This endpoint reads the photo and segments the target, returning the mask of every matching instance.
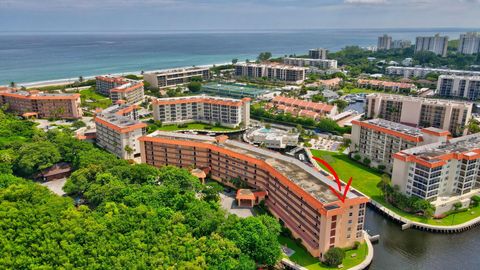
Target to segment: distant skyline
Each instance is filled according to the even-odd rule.
[[[129,31],[219,30],[266,29],[278,30],[299,29],[344,28],[480,28],[480,18],[478,14],[480,7],[480,0],[301,0],[244,0],[240,1],[226,0],[106,0],[99,1],[93,0],[0,0],[0,31]]]

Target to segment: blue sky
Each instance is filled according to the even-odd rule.
[[[93,31],[172,30],[250,29],[349,28],[403,28],[454,27],[480,28],[480,0],[34,0],[33,0],[0,0],[0,31]]]

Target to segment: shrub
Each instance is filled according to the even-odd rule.
[[[304,145],[306,147],[312,147],[312,146],[309,142],[305,142]]]
[[[366,157],[363,159],[363,163],[366,165],[370,165],[371,161],[371,160]]]
[[[354,157],[355,160],[358,161],[362,158],[361,157],[359,154],[355,154]]]
[[[342,249],[334,247],[335,248],[331,248],[325,253],[324,258],[324,262],[329,266],[336,267],[341,264],[345,256],[345,252]]]
[[[353,249],[357,250],[359,248],[360,244],[360,242],[359,241],[355,241],[354,244],[354,245]]]
[[[454,203],[453,206],[454,210],[457,210],[461,208],[462,207],[462,203],[458,202]]]
[[[384,171],[386,168],[386,166],[381,164],[379,165],[378,166],[378,170]]]
[[[474,206],[478,206],[480,203],[480,196],[476,195],[475,195],[471,197],[471,204]]]
[[[179,123],[178,128],[186,128],[189,126],[187,124],[183,123],[181,124],[180,125]]]

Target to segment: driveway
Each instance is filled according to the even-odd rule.
[[[41,184],[42,186],[46,186],[49,189],[56,194],[60,196],[64,195],[65,193],[62,188],[67,180],[66,178],[62,178],[62,179],[55,180],[42,183]]]

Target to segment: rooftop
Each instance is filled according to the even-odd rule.
[[[362,122],[366,123],[380,127],[386,128],[387,129],[405,134],[416,137],[421,137],[422,133],[420,129],[402,124],[382,119],[378,118],[376,119],[366,120]],[[443,132],[443,129],[439,131]]]
[[[220,97],[204,95],[198,95],[196,96],[188,96],[180,97],[164,98],[156,99],[152,102],[155,104],[164,105],[172,104],[191,103],[197,102],[198,103],[202,102],[205,103],[210,103],[222,105],[233,106],[238,106],[242,105],[243,101],[249,101],[249,98],[239,99]]]
[[[146,137],[191,141],[215,145],[234,152],[240,154],[265,162],[287,178],[298,187],[302,189],[318,201],[324,204],[338,201],[338,198],[331,192],[329,187],[337,189],[336,183],[313,168],[306,164],[294,158],[280,154],[280,153],[260,148],[236,141],[228,139],[219,145],[214,137],[200,135],[196,135],[156,131]],[[351,191],[347,194],[347,198],[356,198],[361,196]]]
[[[236,66],[244,66],[263,67],[269,67],[278,68],[295,70],[304,71],[308,70],[308,68],[289,65],[272,62],[262,63],[258,63],[250,62],[248,63],[237,63]]]
[[[459,101],[443,99],[435,99],[419,97],[407,96],[382,93],[373,93],[368,95],[367,94],[367,99],[370,98],[380,97],[381,98],[390,100],[407,101],[422,102],[428,104],[437,104],[441,105],[448,104],[462,106],[462,107],[473,106],[473,102]]]

